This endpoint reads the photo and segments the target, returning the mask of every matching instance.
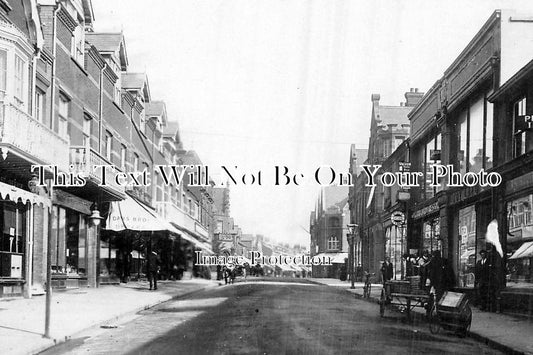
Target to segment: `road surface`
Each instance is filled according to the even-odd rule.
[[[44,354],[278,354],[489,354],[500,354],[496,350],[469,338],[462,338],[450,333],[432,335],[424,321],[415,319],[412,323],[406,323],[401,314],[388,312],[386,318],[380,318],[377,304],[355,298],[342,290],[303,281],[298,283],[268,282],[238,283],[196,293],[180,299],[170,301],[142,312],[115,328],[91,330],[68,342],[48,350]]]

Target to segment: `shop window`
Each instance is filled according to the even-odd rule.
[[[439,218],[438,217],[424,222],[423,231],[424,234],[423,239],[423,247],[424,251],[428,251],[430,253],[435,250],[442,250],[442,242],[440,236],[440,229]]]
[[[402,274],[405,269],[405,265],[403,265],[403,261],[402,257],[404,248],[404,239],[403,230],[395,226],[392,226],[386,229],[385,252],[385,256],[389,258],[393,266],[393,279],[399,280],[403,278]]]
[[[53,206],[52,227],[52,233],[50,237],[51,249],[52,273],[61,274],[66,273],[66,211],[63,207]]]
[[[516,199],[507,203],[508,229],[506,246],[507,262],[507,285],[513,287],[533,283],[533,226],[532,215],[533,195],[530,194]]]
[[[474,205],[459,210],[458,236],[458,283],[460,287],[474,287],[474,279],[476,256],[476,214]]]
[[[27,236],[26,223],[26,206],[21,203],[16,204],[9,201],[0,202],[0,277],[23,278],[22,267],[23,269],[24,244]]]
[[[340,244],[339,239],[335,236],[331,236],[328,240],[328,250],[337,250],[340,248]]]
[[[66,212],[66,255],[65,273],[69,274],[80,275],[86,273],[86,239],[86,228],[85,219],[78,213],[72,210],[67,209]]]

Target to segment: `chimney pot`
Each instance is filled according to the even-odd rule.
[[[418,88],[415,88],[415,93],[418,93]]]

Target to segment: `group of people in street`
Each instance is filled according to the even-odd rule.
[[[433,288],[437,301],[441,299],[445,291],[452,290],[455,286],[455,275],[452,267],[447,259],[442,257],[440,250],[435,250],[430,254],[427,250],[418,256],[410,255],[404,255],[405,265],[405,276],[420,276],[420,289],[429,292]],[[501,265],[501,257],[489,243],[486,248],[479,252],[480,257],[475,266],[475,281],[476,299],[481,310],[494,311],[499,311],[499,294],[501,283],[500,277],[501,273],[498,269]],[[387,257],[381,266],[380,272],[384,283],[393,279],[394,275],[393,265]]]

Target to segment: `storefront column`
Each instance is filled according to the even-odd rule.
[[[91,223],[87,223],[87,277],[88,287],[94,288],[98,287],[98,270],[97,265],[99,261],[98,258],[98,242],[97,244],[98,236],[98,227]]]

